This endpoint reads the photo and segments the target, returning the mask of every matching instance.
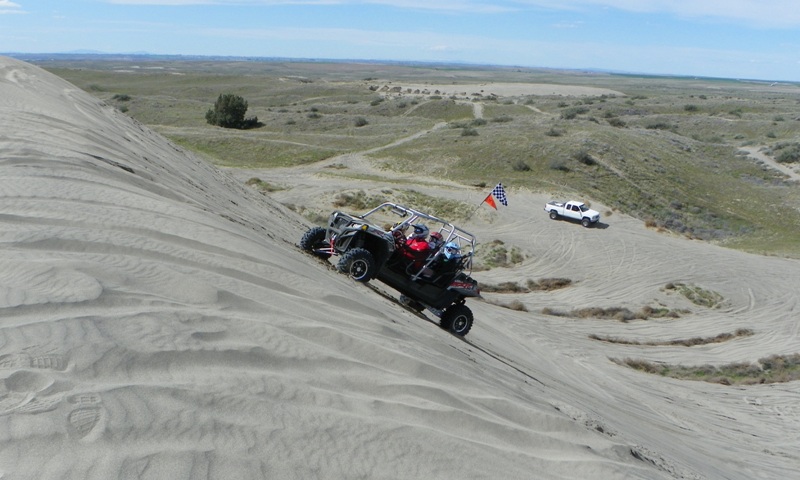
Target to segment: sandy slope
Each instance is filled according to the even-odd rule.
[[[317,172],[325,165],[259,174],[264,179],[296,186],[268,198],[242,187],[240,181],[209,166],[134,121],[38,68],[5,57],[0,62],[0,478],[363,479],[791,478],[800,466],[798,383],[738,388],[657,378],[611,364],[609,356],[691,364],[753,361],[767,354],[798,352],[799,262],[753,256],[661,235],[618,213],[605,220],[608,228],[586,230],[575,224],[549,221],[541,210],[544,196],[522,191],[510,191],[510,206],[497,212],[481,210],[469,227],[484,240],[497,238],[524,249],[530,258],[518,268],[476,273],[484,283],[561,276],[577,281],[572,289],[519,296],[531,312],[517,312],[482,302],[471,302],[477,322],[465,342],[397,305],[382,287],[356,284],[295,247],[307,224],[277,202],[317,202],[342,182]],[[679,319],[630,322],[567,319],[541,315],[541,307],[627,306],[632,309],[657,303],[693,311]],[[644,340],[712,336],[742,327],[755,329],[753,337],[704,347],[638,347],[605,344],[587,339],[589,333]],[[707,311],[661,289],[669,281],[694,283],[724,295],[724,307]],[[421,189],[477,202],[484,192],[419,181]],[[354,168],[370,168],[363,156],[335,159]],[[381,188],[378,184],[358,181],[353,188]],[[486,294],[489,300],[508,301],[507,297]]]

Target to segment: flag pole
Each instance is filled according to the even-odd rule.
[[[486,201],[492,194],[490,193],[484,200],[480,202],[477,206],[465,219],[465,221],[469,220],[481,207],[483,203],[487,203]]]
[[[496,210],[497,210],[497,204],[495,201],[495,196],[502,205],[506,206],[508,205],[507,200],[505,189],[503,188],[502,183],[498,183],[490,192],[484,199],[465,219],[465,221],[470,219],[477,211],[481,207],[483,203],[486,203]]]

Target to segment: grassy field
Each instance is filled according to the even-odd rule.
[[[449,66],[279,62],[153,61],[123,59],[35,62],[109,103],[189,149],[197,151],[219,165],[264,168],[306,164],[345,153],[375,148],[447,121],[448,127],[372,155],[376,162],[390,169],[430,173],[471,185],[501,180],[508,186],[591,199],[637,217],[656,228],[757,253],[800,257],[800,186],[777,171],[739,154],[740,146],[762,146],[786,152],[800,151],[800,85],[672,77],[653,77],[514,68],[486,68]],[[537,96],[453,98],[439,95],[380,94],[377,87],[426,82],[443,84],[492,82],[564,84],[609,88],[624,94],[591,97]],[[204,115],[222,92],[243,96],[249,103],[248,116],[257,116],[263,126],[249,130],[229,130],[207,125]],[[474,118],[474,103],[482,104],[483,118]]]

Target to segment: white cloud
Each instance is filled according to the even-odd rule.
[[[783,28],[800,26],[800,11],[797,0],[591,0],[387,0],[98,0],[113,4],[181,6],[199,5],[264,6],[293,5],[380,5],[394,8],[459,13],[501,13],[521,10],[527,7],[538,7],[555,10],[588,11],[595,9],[614,9],[627,12],[656,14],[661,13],[687,18],[728,21],[764,28],[774,27]],[[0,5],[13,3],[8,0],[0,0]]]
[[[512,2],[498,2],[490,0],[440,0],[436,1],[422,0],[100,0],[113,4],[138,5],[184,6],[197,5],[265,6],[294,5],[378,5],[406,9],[448,12],[483,13],[496,13],[512,11],[517,9]]]
[[[440,53],[449,53],[460,52],[463,50],[460,48],[448,45],[439,45],[433,45],[428,47],[427,50],[431,52]]]
[[[20,5],[9,0],[0,0],[0,14],[18,13],[22,13]]]
[[[665,13],[683,17],[730,21],[756,27],[769,27],[786,28],[800,26],[800,9],[796,0],[773,0],[769,1],[747,0],[513,0],[518,5],[525,5],[564,10],[584,11],[590,8],[608,8],[637,13]]]

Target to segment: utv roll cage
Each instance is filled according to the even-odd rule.
[[[390,202],[386,202],[356,217],[374,223],[376,219],[380,221],[387,212],[404,219],[399,222],[392,224],[388,231],[392,235],[396,230],[404,233],[416,223],[424,223],[429,229],[430,233],[439,232],[443,238],[442,247],[446,244],[452,242],[457,244],[461,251],[462,258],[460,271],[464,271],[469,276],[472,272],[472,260],[474,255],[476,240],[475,236],[447,221],[426,213]],[[412,273],[412,279],[416,280],[433,261],[431,257],[420,271]]]

